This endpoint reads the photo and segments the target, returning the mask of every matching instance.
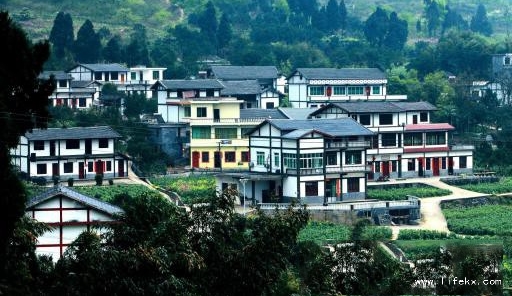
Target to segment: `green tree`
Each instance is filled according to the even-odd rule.
[[[126,55],[127,64],[130,66],[143,65],[150,66],[149,53],[147,35],[146,28],[140,24],[136,24],[133,28],[133,33],[132,33],[130,42],[127,46],[125,52],[130,54]]]
[[[393,11],[389,17],[389,23],[388,30],[386,34],[383,42],[385,46],[393,50],[399,51],[403,49],[407,41],[408,33],[408,26],[407,21],[403,20],[398,17],[397,13]]]
[[[440,24],[440,20],[441,14],[440,10],[439,5],[436,1],[426,1],[430,3],[428,5],[427,3],[426,11],[427,27],[429,36],[434,36]]]
[[[371,44],[381,47],[383,43],[385,37],[388,32],[389,28],[389,19],[387,14],[381,7],[377,7],[374,13],[372,13],[366,21],[364,27],[364,34],[366,38]]]
[[[63,58],[66,51],[71,51],[73,47],[74,37],[73,21],[70,14],[60,11],[57,15],[54,21],[53,26],[50,33],[49,40],[53,46],[53,50],[57,58]]]
[[[75,60],[81,63],[95,63],[99,61],[101,52],[101,44],[100,39],[96,32],[94,31],[94,27],[91,21],[87,19],[80,28],[77,33],[77,36],[74,44],[74,48]]]
[[[32,44],[22,29],[12,21],[7,12],[1,11],[0,16],[0,39],[4,41],[3,50],[4,54],[0,58],[0,111],[0,123],[4,129],[0,136],[0,247],[0,291],[20,283],[14,271],[9,269],[7,263],[9,254],[13,252],[12,248],[17,248],[11,242],[16,224],[24,214],[26,198],[24,187],[18,179],[15,171],[11,163],[10,150],[18,145],[20,137],[33,128],[37,127],[42,128],[46,127],[49,115],[47,110],[48,98],[55,88],[55,80],[43,81],[39,80],[38,75],[43,71],[43,65],[50,55],[50,47],[48,41],[42,41]],[[1,294],[11,294],[6,292]]]
[[[446,13],[442,26],[442,34],[443,34],[447,31],[452,28],[459,30],[466,30],[468,29],[468,25],[467,23],[457,11],[450,9],[450,7],[446,6]]]
[[[217,33],[217,40],[218,48],[220,49],[227,48],[233,36],[233,32],[231,23],[227,15],[223,14],[220,21],[219,26]]]
[[[487,14],[486,9],[484,5],[480,3],[477,8],[477,10],[475,14],[471,20],[470,27],[471,31],[482,34],[483,35],[488,36],[492,35],[493,31],[492,26],[487,17]]]
[[[109,40],[103,50],[102,54],[105,60],[111,63],[117,63],[121,62],[124,58],[123,57],[122,49],[121,40],[120,36],[116,35]]]

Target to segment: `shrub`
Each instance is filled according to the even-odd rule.
[[[47,182],[46,178],[42,177],[34,177],[31,179],[34,184],[41,186],[45,186],[47,183]]]
[[[109,185],[113,185],[114,184],[114,180],[113,179],[109,179],[108,181]]]
[[[58,185],[60,180],[60,177],[58,175],[54,175],[52,178],[53,182],[54,185]]]
[[[103,174],[96,174],[95,177],[96,184],[97,186],[101,186],[103,182]]]
[[[73,187],[74,181],[74,179],[72,178],[68,178],[67,181],[69,187]]]

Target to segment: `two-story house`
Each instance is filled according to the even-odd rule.
[[[268,109],[277,108],[279,105],[281,94],[271,88],[262,89],[257,80],[245,80],[241,81],[221,81],[224,87],[221,91],[221,96],[235,97],[243,101],[242,108],[255,108]]]
[[[311,118],[343,118],[350,117],[356,120],[362,125],[377,133],[372,139],[372,144],[367,151],[366,163],[372,167],[368,179],[377,179],[381,177],[402,178],[424,176],[438,176],[472,172],[473,160],[472,152],[474,147],[470,145],[458,145],[450,142],[449,132],[454,130],[454,127],[446,123],[431,123],[431,112],[436,111],[436,107],[426,102],[390,102],[386,101],[376,102],[349,102],[331,103],[310,113]]]
[[[66,72],[72,76],[75,81],[97,81],[103,83],[110,83],[118,85],[121,85],[128,81],[128,74],[130,71],[130,69],[126,67],[116,63],[103,64],[97,63],[99,64],[78,64],[66,71]]]
[[[130,67],[129,71],[130,70],[127,82],[123,84],[118,86],[118,91],[123,91],[127,94],[144,94],[147,99],[152,98],[152,92],[151,87],[158,81],[164,79],[164,71],[168,68],[160,67],[147,67],[143,65],[138,65],[140,66]]]
[[[116,142],[121,136],[109,126],[96,126],[94,127],[53,128],[43,129],[35,129],[21,137],[19,146],[11,151],[12,163],[30,177],[43,177],[50,180],[53,176],[58,176],[62,179],[74,178],[79,179],[94,179],[96,174],[103,174],[105,178],[127,177],[128,161],[127,157],[115,151]]]
[[[366,176],[370,168],[366,163],[366,150],[370,145],[370,140],[374,133],[351,118],[347,117],[340,119],[316,119],[302,120],[280,119],[267,119],[254,128],[249,134],[250,162],[250,173],[241,173],[238,177],[244,179],[244,195],[248,196],[256,201],[265,203],[278,201],[287,202],[295,199],[303,203],[325,203],[338,201],[357,200],[364,199],[366,190]],[[237,176],[228,173],[217,175],[219,190],[233,183],[239,188]]]
[[[51,227],[51,230],[44,233],[37,238],[36,249],[36,253],[42,255],[51,255],[54,262],[58,261],[70,244],[84,231],[93,231],[98,233],[104,233],[109,225],[116,222],[116,215],[123,213],[123,209],[105,202],[82,194],[67,187],[55,186],[31,198],[27,203],[25,212],[27,216],[45,224]]]
[[[387,78],[384,72],[376,68],[345,68],[341,69],[329,68],[298,68],[287,78],[289,99],[292,107],[303,108],[318,108],[331,102],[348,101],[355,101],[362,100],[366,101],[377,100],[404,100],[408,97],[404,95],[387,95]]]
[[[50,77],[54,77],[56,84],[56,88],[49,98],[49,106],[67,106],[76,109],[82,109],[91,108],[97,89],[88,85],[83,85],[81,84],[77,86],[71,75],[63,71],[45,71],[39,75],[39,79],[46,80],[50,79]]]

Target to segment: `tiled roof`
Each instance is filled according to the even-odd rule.
[[[310,129],[298,129],[284,135],[283,137],[285,138],[292,139],[298,139],[303,137],[306,135],[311,133],[315,131],[316,130]]]
[[[258,118],[279,119],[287,119],[287,118],[283,113],[278,110],[280,109],[266,109],[253,108],[249,109],[241,109],[240,112],[240,119]]]
[[[190,80],[162,80],[158,82],[166,88],[169,89],[191,90],[204,89],[223,89],[224,85],[216,79],[194,79]]]
[[[70,82],[70,86],[73,88],[86,88],[91,87],[91,88],[95,85],[93,84],[97,84],[97,82],[95,81],[82,81],[76,80],[78,81],[73,80]]]
[[[422,101],[420,102],[393,102],[393,104],[399,107],[405,111],[434,111],[438,109],[433,105],[428,102]]]
[[[54,76],[56,80],[71,80],[72,78],[71,74],[69,74],[63,71],[44,71],[37,77],[40,79],[49,79],[52,74]]]
[[[81,139],[104,138],[119,138],[122,136],[114,130],[108,126],[95,126],[93,127],[82,127],[60,128],[35,129],[31,132],[27,132],[24,136],[28,139],[32,141],[37,140],[50,140]]]
[[[69,188],[61,186],[56,186],[30,199],[26,204],[26,208],[29,209],[45,201],[53,198],[59,195],[63,195],[78,202],[103,212],[111,215],[123,213],[124,211],[120,208],[116,206],[100,200],[95,198],[90,197],[73,190]]]
[[[278,75],[277,67],[273,66],[212,66],[211,68],[212,72],[216,78],[224,80],[237,80],[260,79],[276,79]]]
[[[377,102],[367,101],[361,101],[359,102],[346,102],[332,103],[325,106],[314,111],[309,115],[313,116],[322,113],[326,109],[330,108],[335,107],[342,109],[349,113],[394,113],[410,111],[432,111],[437,110],[436,107],[427,102],[397,102],[381,101]]]
[[[345,136],[370,136],[375,134],[373,132],[361,125],[351,118],[339,118],[337,119],[315,119],[301,120],[279,119],[275,119],[267,120],[269,123],[282,131],[307,130],[315,130],[334,137]]]
[[[91,70],[95,72],[108,72],[106,71],[113,72],[130,72],[129,68],[128,68],[116,63],[102,64],[98,63],[96,64],[78,64],[80,65]]]
[[[280,107],[279,110],[286,116],[290,119],[307,119],[311,113],[312,111],[316,109],[302,108],[293,108],[285,107],[287,108]]]
[[[296,73],[297,72],[307,79],[385,79],[387,78],[384,72],[377,68],[344,68],[340,69],[334,68],[297,68]]]
[[[454,130],[455,128],[451,125],[447,123],[430,123],[428,124],[411,124],[405,125],[405,131],[439,131]]]
[[[261,87],[257,80],[244,80],[240,81],[223,81],[222,84],[226,87],[221,90],[221,95],[256,95],[261,93],[262,91]]]

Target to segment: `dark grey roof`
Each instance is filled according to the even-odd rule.
[[[303,108],[293,108],[289,107],[283,108],[284,107],[279,107],[279,109],[287,118],[292,119],[307,119],[311,113],[315,109]]]
[[[281,112],[277,109],[266,109],[253,108],[249,109],[241,109],[240,112],[240,119],[259,118],[280,119],[285,119],[289,118],[287,117]]]
[[[44,192],[30,199],[26,204],[26,208],[29,209],[45,201],[53,198],[60,195],[63,195],[78,202],[91,207],[98,210],[111,215],[123,213],[124,211],[120,208],[116,206],[100,200],[95,198],[90,197],[73,190],[69,188],[61,186],[55,186]]]
[[[71,87],[74,88],[85,88],[90,87],[95,84],[101,84],[95,81],[82,81],[76,80],[78,81],[72,80],[70,84]]]
[[[315,131],[316,130],[310,129],[298,129],[291,132],[290,132],[283,136],[284,138],[295,139],[301,138],[308,134],[309,134]]]
[[[96,126],[92,127],[82,127],[60,128],[36,129],[35,128],[32,132],[28,132],[24,135],[30,140],[51,140],[80,139],[103,138],[120,138],[121,135],[108,126]]]
[[[348,113],[393,113],[411,111],[430,111],[437,110],[436,107],[427,102],[397,102],[381,101],[377,102],[365,101],[358,102],[346,102],[332,103],[325,106],[314,111],[309,115],[313,116],[322,113],[326,109],[334,107],[344,110]]]
[[[223,81],[222,84],[226,87],[221,90],[221,95],[228,95],[226,96],[235,95],[256,95],[261,93],[262,91],[261,87],[257,80],[245,80],[241,81]]]
[[[315,130],[334,137],[347,136],[369,136],[374,135],[374,133],[351,118],[339,118],[335,119],[313,119],[301,120],[279,119],[275,119],[267,120],[269,123],[282,131],[307,130]]]
[[[273,66],[212,66],[211,69],[214,76],[219,79],[226,80],[237,80],[260,79],[276,79],[278,75],[277,67]]]
[[[202,89],[223,89],[224,85],[219,81],[215,79],[194,79],[190,80],[162,80],[158,82],[167,89],[193,90]]]
[[[377,68],[344,68],[340,69],[334,68],[297,68],[296,73],[297,72],[307,79],[386,79],[386,76],[384,72]]]
[[[49,79],[52,75],[54,76],[56,80],[71,80],[72,78],[71,74],[69,74],[63,71],[44,71],[37,77],[40,79]]]
[[[129,68],[128,68],[116,63],[102,64],[98,63],[96,64],[78,64],[80,65],[91,70],[95,72],[108,72],[106,71],[113,72],[130,72]]]

